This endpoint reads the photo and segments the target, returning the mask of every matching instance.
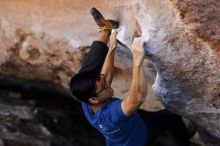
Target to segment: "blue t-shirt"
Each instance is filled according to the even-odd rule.
[[[115,98],[111,98],[110,102],[106,105],[102,107],[95,113],[92,111],[91,106],[85,103],[82,103],[83,110],[86,117],[92,126],[93,126],[99,131],[102,133],[106,140],[106,146],[143,146],[146,144],[147,140],[147,129],[145,125],[145,124],[141,118],[138,113],[136,113],[131,116],[127,117],[123,112],[121,107],[122,101],[122,100]]]

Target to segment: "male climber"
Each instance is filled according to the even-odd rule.
[[[147,82],[143,70],[144,49],[140,38],[135,38],[132,44],[133,64],[133,75],[130,89],[128,97],[127,97],[122,100],[113,96],[114,93],[111,85],[114,73],[114,53],[117,46],[116,33],[112,30],[118,28],[119,23],[112,20],[106,20],[98,10],[92,7],[91,12],[93,18],[98,26],[99,34],[99,40],[93,42],[91,49],[83,62],[81,68],[77,74],[73,76],[70,82],[70,87],[72,95],[76,97],[81,102],[84,113],[90,124],[104,135],[106,142],[106,146],[142,146],[159,145],[160,138],[163,134],[166,135],[166,125],[173,132],[178,135],[180,135],[180,138],[174,139],[182,142],[183,146],[187,146],[189,142],[186,129],[183,124],[182,120],[179,116],[163,111],[158,112],[160,119],[153,113],[149,112],[146,116],[142,118],[137,111],[144,101],[147,95]],[[179,129],[175,132],[176,127],[174,123],[180,123]],[[109,41],[109,48],[107,46]]]

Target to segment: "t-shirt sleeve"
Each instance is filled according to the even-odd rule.
[[[81,106],[83,111],[86,117],[87,110],[86,106],[88,106],[83,102],[81,102]]]
[[[126,116],[123,111],[121,106],[122,104],[122,100],[119,100],[115,101],[115,102],[111,104],[110,109],[111,118],[113,123],[118,123],[116,124],[125,122],[130,119],[129,118],[129,117]]]

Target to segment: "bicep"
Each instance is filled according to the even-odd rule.
[[[128,97],[123,100],[121,106],[122,110],[126,116],[130,116],[134,114],[139,108],[144,101],[134,101],[131,99],[132,98],[128,96]]]

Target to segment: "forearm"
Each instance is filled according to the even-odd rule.
[[[129,94],[130,101],[132,102],[134,107],[132,108],[139,108],[139,107],[145,100],[147,93],[147,83],[144,73],[142,65],[140,66],[135,66],[134,64],[133,69],[133,74],[131,86]]]
[[[122,105],[122,109],[124,113],[128,116],[130,116],[137,111],[137,110],[145,100],[145,99],[147,95],[147,91],[148,87],[147,88],[147,83],[143,69],[143,65],[142,67],[144,56],[144,52],[143,45],[141,41],[141,38],[135,38],[132,44],[133,63],[133,74],[132,81],[129,93],[129,96],[123,100]]]
[[[129,116],[133,115],[143,103],[144,102],[147,95],[147,84],[143,70],[143,67],[141,66],[134,66],[133,69],[133,74],[131,86],[129,92],[129,96],[123,100],[122,105],[122,109],[125,114],[125,115]]]
[[[110,48],[109,49],[109,50],[105,59],[101,72],[101,74],[105,74],[105,76],[106,80],[110,83],[108,84],[111,84],[113,78],[114,72],[114,50]]]

